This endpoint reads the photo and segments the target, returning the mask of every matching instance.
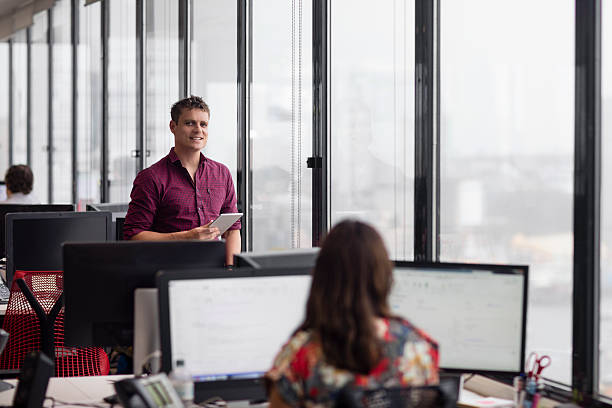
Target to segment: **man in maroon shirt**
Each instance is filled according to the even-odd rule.
[[[139,173],[134,181],[130,202],[123,229],[125,240],[180,240],[184,239],[211,240],[218,237],[220,231],[215,227],[209,227],[210,223],[222,213],[237,213],[236,198],[232,177],[227,167],[204,156],[201,151],[206,145],[208,138],[208,127],[210,111],[206,103],[199,97],[192,96],[176,102],[171,109],[170,131],[174,134],[175,144],[166,157]],[[226,242],[226,263],[230,266],[233,262],[233,255],[240,252],[241,244],[240,230],[241,225],[240,219],[222,235]]]

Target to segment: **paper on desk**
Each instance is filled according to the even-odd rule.
[[[457,402],[457,407],[473,407],[480,408],[484,407],[491,408],[510,408],[514,407],[514,402],[510,400],[492,397],[466,397],[468,398],[463,398]]]

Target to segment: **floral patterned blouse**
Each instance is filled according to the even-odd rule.
[[[355,374],[346,370],[333,367],[325,362],[320,343],[315,340],[312,331],[300,331],[293,335],[280,351],[275,359],[272,367],[266,374],[266,378],[275,384],[277,390],[283,400],[289,405],[314,406],[318,405],[331,406],[341,388],[350,383],[358,387],[370,388],[406,385],[429,385],[438,383],[438,345],[425,333],[404,320],[393,318],[391,319],[378,319],[377,326],[379,335],[383,342],[383,357],[376,367],[367,375]]]

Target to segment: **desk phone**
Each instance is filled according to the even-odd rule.
[[[165,373],[151,376],[138,378],[132,378],[119,381],[114,384],[116,394],[123,407],[130,408],[183,408],[184,406],[180,398],[172,386]]]

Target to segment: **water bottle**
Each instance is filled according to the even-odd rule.
[[[184,360],[177,360],[175,369],[170,373],[169,377],[172,384],[177,393],[183,402],[184,403],[191,403],[194,398],[194,385],[192,377],[190,373],[185,366]]]

